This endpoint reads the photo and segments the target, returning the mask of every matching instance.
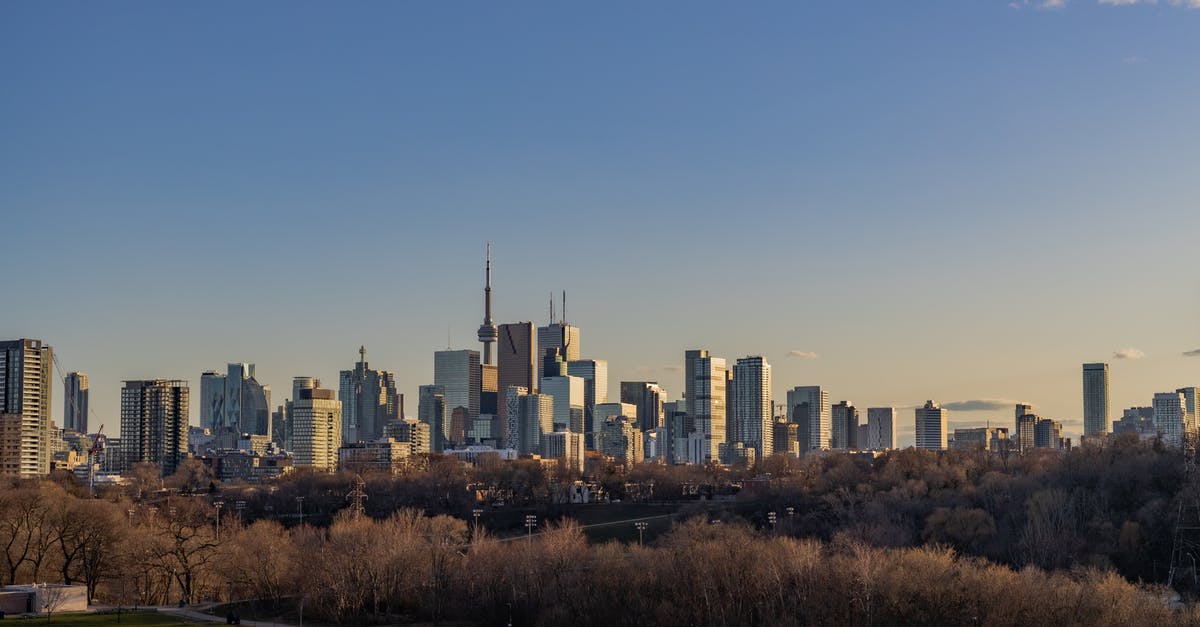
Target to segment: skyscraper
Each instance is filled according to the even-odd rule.
[[[443,452],[446,435],[448,416],[446,410],[445,390],[441,385],[424,385],[419,387],[418,406],[418,421],[429,425],[430,437],[430,451],[438,453]]]
[[[504,391],[511,387],[522,387],[532,392],[536,392],[538,388],[537,344],[532,321],[499,325],[499,343],[497,351],[498,379],[498,390]],[[501,401],[498,407],[502,424],[507,424],[507,404]]]
[[[582,359],[567,362],[567,375],[579,377],[584,381],[584,420],[586,430],[591,434],[599,431],[599,422],[602,418],[596,417],[594,412],[596,405],[608,403],[608,364],[606,360],[594,359]],[[585,438],[585,445],[594,446],[594,441],[586,442],[591,438]]]
[[[1186,408],[1187,402],[1184,393],[1178,392],[1154,393],[1152,405],[1154,412],[1154,426],[1167,445],[1177,447],[1182,445],[1185,432],[1185,424],[1189,422]]]
[[[479,352],[472,350],[448,350],[434,352],[434,385],[442,387],[445,395],[446,409],[448,415],[460,407],[465,408],[467,422],[472,421],[480,415],[480,397],[482,389],[482,374]]]
[[[771,392],[771,367],[762,356],[748,356],[737,360],[733,368],[733,404],[731,409],[732,417],[729,423],[729,442],[743,444],[745,448],[753,448],[758,459],[771,456],[774,451],[773,416],[773,406]]]
[[[342,442],[374,441],[383,437],[385,425],[391,420],[403,419],[403,396],[397,392],[394,374],[388,371],[371,369],[365,359],[365,347],[359,346],[360,359],[353,369],[340,371],[338,399],[341,403]],[[334,454],[336,462],[336,448]]]
[[[224,411],[222,420],[215,431],[224,430],[239,434],[270,435],[270,387],[259,384],[255,377],[255,364],[229,363],[224,381]],[[202,404],[204,395],[203,384],[204,378],[202,375]]]
[[[537,348],[543,352],[548,348],[557,348],[564,361],[568,362],[580,359],[580,329],[565,323],[565,291],[563,296],[564,320],[555,322],[552,318],[550,325],[537,328]],[[540,361],[538,375],[539,381],[545,374]]]
[[[1021,403],[1017,403],[1014,410],[1015,426],[1013,433],[1014,435],[1019,433],[1020,424],[1020,420],[1024,415],[1033,414],[1033,408],[1031,404]]]
[[[868,441],[866,447],[872,450],[889,450],[897,448],[895,424],[896,424],[895,407],[873,407],[867,409]]]
[[[1195,437],[1198,419],[1197,412],[1197,396],[1200,395],[1200,388],[1196,387],[1184,387],[1176,390],[1176,392],[1183,394],[1185,401],[1185,411],[1184,434],[1188,437]]]
[[[838,450],[857,450],[860,444],[857,440],[859,421],[859,410],[849,401],[842,401],[831,407],[831,448]]]
[[[787,408],[789,421],[799,425],[798,434],[800,451],[802,455],[810,451],[830,449],[831,443],[831,410],[827,391],[818,386],[798,386],[787,392]]]
[[[201,426],[212,430],[214,434],[218,431],[224,421],[224,405],[226,376],[217,371],[205,371],[201,376],[200,418]]]
[[[701,456],[704,462],[719,459],[718,446],[726,442],[727,415],[726,410],[726,361],[722,358],[712,357],[706,349],[685,350],[685,365],[684,374],[686,398],[694,432],[703,438]]]
[[[30,478],[48,475],[50,470],[51,402],[53,367],[53,349],[40,340],[19,339],[0,342],[0,414],[7,414],[0,429],[7,433],[7,443],[0,451],[0,472]]]
[[[637,406],[637,418],[640,430],[645,431],[664,426],[664,403],[666,396],[666,391],[655,382],[620,382],[620,403],[631,403]]]
[[[947,416],[948,412],[930,399],[924,406],[915,409],[915,445],[916,449],[933,450],[945,450],[947,446]]]
[[[126,465],[142,462],[151,462],[159,465],[163,476],[170,476],[188,455],[189,389],[187,381],[156,379],[125,381],[121,394],[121,444]]]
[[[572,432],[586,435],[591,425],[586,425],[584,421],[584,381],[581,377],[565,376],[544,377],[540,392],[553,397],[553,421],[555,429],[566,428]]]
[[[547,394],[530,394],[525,388],[511,387],[506,392],[506,402],[509,406],[508,415],[512,424],[506,429],[507,438],[504,442],[505,447],[517,450],[519,455],[528,455],[540,453],[544,436],[553,432],[553,399]]]
[[[1107,434],[1111,431],[1111,424],[1109,412],[1109,368],[1107,363],[1084,363],[1083,368],[1083,396],[1084,436],[1091,436]]]
[[[492,344],[496,342],[499,335],[499,331],[492,318],[491,303],[491,278],[490,241],[487,245],[485,268],[485,309],[483,322],[478,330],[477,337],[483,345],[483,355],[482,364],[492,364]]]
[[[85,434],[88,433],[89,391],[89,382],[86,374],[79,372],[72,372],[65,376],[64,385],[64,409],[63,428]]]
[[[334,391],[315,387],[300,389],[298,398],[293,401],[292,412],[293,430],[294,464],[299,467],[310,467],[318,470],[333,471],[337,468],[338,449],[342,444],[342,403],[334,398]]]

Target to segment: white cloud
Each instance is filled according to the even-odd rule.
[[[818,353],[798,350],[790,350],[787,354],[788,358],[789,357],[800,359],[815,359],[819,357]]]
[[[1039,6],[1040,9],[1060,9],[1066,6],[1068,0],[1044,0]]]
[[[1013,410],[1020,401],[1005,399],[985,399],[975,399],[947,402],[941,403],[939,406],[945,409],[955,411],[995,411],[1003,409]]]
[[[1200,349],[1196,349],[1194,350],[1186,351],[1182,353],[1183,356],[1192,357],[1200,357]]]
[[[1116,359],[1124,359],[1137,360],[1145,357],[1145,353],[1138,349],[1131,347],[1118,350],[1113,353],[1113,357]]]

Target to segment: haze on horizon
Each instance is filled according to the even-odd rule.
[[[548,295],[567,289],[569,321],[581,327],[583,356],[609,360],[611,392],[620,380],[658,380],[678,399],[684,349],[704,347],[729,360],[760,353],[772,364],[776,398],[795,385],[820,385],[860,406],[961,403],[950,424],[1012,424],[1012,402],[1029,401],[1075,438],[1081,428],[1080,363],[1112,363],[1112,412],[1149,402],[1153,393],[1200,382],[1200,317],[1198,192],[1200,11],[1172,4],[1076,2],[659,4],[643,5],[312,3],[6,3],[0,6],[0,71],[5,77],[0,148],[0,260],[9,273],[0,338],[43,338],[66,366],[89,373],[97,422],[115,432],[121,379],[186,378],[193,388],[192,423],[197,423],[200,372],[249,361],[282,404],[294,375],[314,375],[331,388],[364,344],[372,365],[395,371],[413,416],[417,386],[432,381],[432,351],[479,347],[484,243],[493,240],[495,321],[548,321]],[[911,444],[911,411],[905,411],[900,442]],[[54,416],[61,417],[61,384],[54,385]]]

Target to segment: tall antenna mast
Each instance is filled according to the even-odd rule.
[[[492,319],[491,302],[491,279],[490,240],[486,248],[485,277],[485,309],[484,320],[478,330],[477,337],[483,345],[483,364],[491,364],[492,352],[492,344],[498,340],[498,330]]]
[[[566,294],[565,289],[562,292],[562,321],[565,325],[567,323],[566,310]]]
[[[553,293],[551,292],[549,300],[549,308],[550,318],[549,323],[554,325],[555,319],[554,306],[553,297]]]

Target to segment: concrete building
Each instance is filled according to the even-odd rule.
[[[582,378],[570,376],[556,376],[543,378],[541,392],[553,397],[554,417],[553,421],[556,429],[566,428],[575,433],[584,434],[588,433],[588,427],[584,422],[584,382]]]
[[[1084,436],[1104,435],[1111,432],[1111,422],[1109,412],[1109,366],[1105,363],[1084,363],[1082,368],[1083,396]]]
[[[733,368],[733,402],[728,439],[729,443],[742,443],[746,449],[753,449],[759,459],[771,456],[774,452],[772,385],[770,364],[761,356],[749,356],[737,360]]]
[[[597,432],[599,422],[603,418],[595,416],[595,409],[598,404],[608,403],[608,364],[606,360],[594,359],[581,359],[567,362],[567,375],[582,378],[584,387],[584,422],[589,433]],[[585,436],[585,443],[594,446],[594,442],[589,444]]]
[[[402,419],[404,415],[403,396],[397,392],[394,374],[388,371],[371,369],[365,359],[365,347],[359,346],[360,359],[353,369],[340,371],[338,399],[341,403],[342,413],[342,442],[373,441],[382,437],[385,425],[390,421]]]
[[[412,449],[409,442],[399,441],[390,437],[384,437],[377,441],[346,443],[338,448],[338,469],[360,473],[373,471],[396,474],[409,462]]]
[[[315,387],[299,390],[299,397],[294,400],[292,410],[294,458],[296,467],[309,467],[317,470],[332,471],[336,470],[338,459],[338,450],[342,444],[342,403],[334,398],[334,391]]]
[[[1189,418],[1186,409],[1186,399],[1184,394],[1180,392],[1154,393],[1153,402],[1155,428],[1168,446],[1181,447]]]
[[[849,401],[842,401],[831,407],[831,448],[835,450],[841,450],[848,451],[860,449],[858,441],[858,428],[860,420],[859,410]]]
[[[872,407],[867,409],[867,420],[868,440],[865,448],[872,450],[892,450],[897,448],[896,425],[896,411],[894,407]]]
[[[629,467],[644,460],[644,453],[642,435],[636,426],[636,418],[623,416],[609,416],[603,420],[600,436],[600,448],[601,453],[613,459],[615,463]]]
[[[88,433],[89,392],[89,381],[86,374],[79,372],[71,372],[64,378],[64,409],[63,428],[85,434]]]
[[[998,453],[1008,449],[1008,428],[990,427],[978,427],[976,428],[963,428],[955,429],[953,438],[954,444],[953,448],[961,450],[984,450]]]
[[[828,392],[819,386],[798,386],[787,392],[787,409],[789,421],[799,425],[798,433],[800,450],[802,455],[811,451],[828,450],[831,446],[832,424]]]
[[[948,412],[930,399],[924,406],[915,409],[915,448],[929,450],[945,450],[947,446],[947,418]]]
[[[433,452],[441,452],[446,446],[448,427],[448,417],[446,411],[446,402],[444,388],[439,385],[423,385],[418,388],[418,421],[429,425],[431,441],[430,445]]]
[[[467,421],[472,421],[479,416],[482,388],[482,372],[479,352],[472,350],[448,350],[434,352],[434,384],[444,389],[447,414],[451,414],[457,407],[465,408]]]
[[[1034,448],[1060,450],[1064,448],[1064,441],[1062,437],[1062,426],[1060,422],[1049,419],[1041,419],[1035,424],[1034,433]]]
[[[49,474],[51,453],[50,446],[52,424],[51,411],[51,400],[53,373],[53,349],[40,340],[20,339],[0,342],[0,414],[6,414],[4,432],[8,434],[8,441],[0,450],[0,473],[26,478],[42,477]]]
[[[554,432],[554,398],[547,394],[530,393],[525,388],[511,387],[506,392],[507,415],[510,423],[506,430],[507,438],[504,442],[505,447],[517,450],[519,455],[531,455],[540,453],[544,435]]]
[[[798,431],[799,425],[789,422],[783,418],[779,418],[774,421],[773,426],[773,448],[774,454],[785,454],[794,457],[799,457],[800,453]]]
[[[649,382],[635,381],[635,382],[620,382],[620,396],[619,401],[623,403],[631,403],[637,406],[637,418],[640,430],[645,431],[664,426],[664,410],[663,405],[666,400],[666,391],[656,382]]]
[[[702,463],[719,460],[719,444],[726,442],[727,432],[727,415],[726,411],[727,395],[727,371],[725,359],[712,356],[704,349],[685,351],[685,366],[684,370],[685,392],[693,432],[703,438]]]
[[[127,465],[143,462],[158,464],[164,477],[174,473],[180,462],[187,458],[189,451],[188,442],[189,410],[190,397],[188,382],[180,380],[153,379],[125,381],[121,393],[121,439],[124,460]]]
[[[1175,391],[1184,395],[1185,405],[1185,413],[1184,434],[1195,438],[1197,431],[1197,395],[1200,394],[1200,388],[1194,387],[1183,387]]]
[[[1019,433],[1020,421],[1021,417],[1026,415],[1033,414],[1033,407],[1031,404],[1021,403],[1016,403],[1014,410],[1014,428],[1011,432],[1014,436]]]
[[[584,467],[585,450],[583,434],[566,431],[556,431],[544,435],[542,443],[542,457],[546,459],[560,460],[568,470],[582,474]]]
[[[511,387],[522,387],[532,393],[538,391],[538,349],[533,322],[522,322],[499,325],[499,340],[497,355],[497,364],[498,390],[503,391]],[[498,408],[502,425],[508,425],[505,402],[500,402]]]
[[[227,373],[223,380],[223,415],[213,432],[226,431],[236,435],[243,433],[270,435],[270,415],[271,411],[270,396],[271,391],[269,386],[259,384],[256,378],[256,369],[254,364],[238,363],[228,363]]]
[[[545,349],[554,348],[559,350],[564,362],[579,361],[581,357],[580,348],[580,331],[579,327],[572,326],[564,322],[553,322],[547,326],[537,327],[537,348],[544,353]],[[546,375],[543,367],[539,361],[538,377],[539,381]]]
[[[1021,453],[1026,453],[1031,451],[1036,445],[1036,437],[1035,439],[1036,426],[1041,417],[1031,413],[1025,414],[1017,418],[1017,427],[1014,448]]]

